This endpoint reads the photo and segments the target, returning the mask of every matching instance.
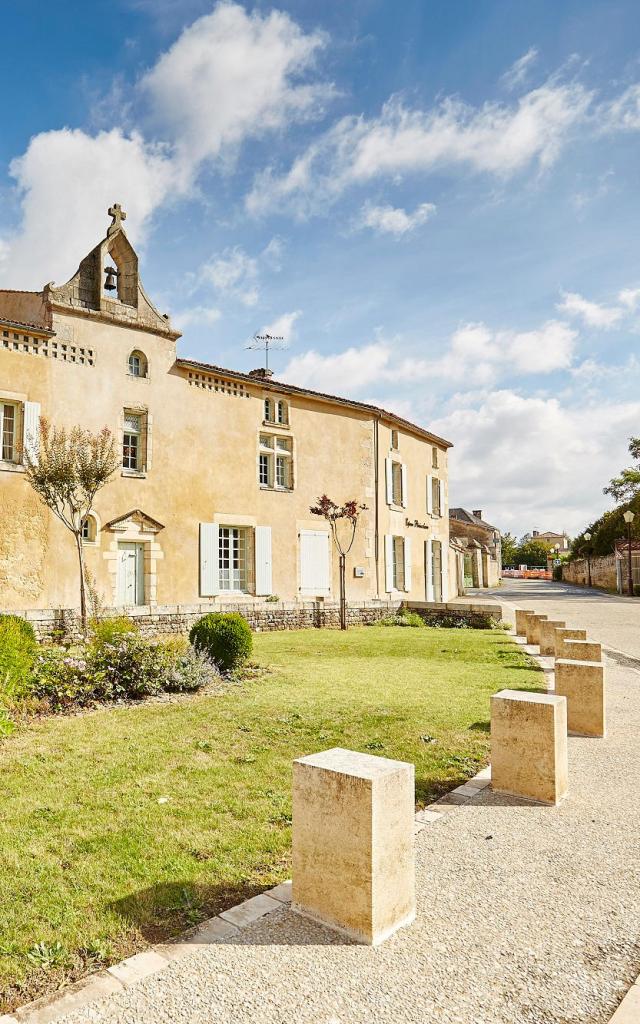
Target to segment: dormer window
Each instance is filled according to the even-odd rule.
[[[283,400],[276,400],[269,398],[265,398],[264,403],[264,422],[269,423],[287,426],[289,421],[288,418],[288,404]]]
[[[134,350],[129,356],[128,361],[128,374],[135,377],[147,377],[147,366],[148,366],[146,358],[142,352],[138,350]]]

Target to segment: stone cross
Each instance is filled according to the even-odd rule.
[[[127,214],[122,209],[119,203],[114,203],[108,210],[108,215],[113,218],[112,223],[108,230],[108,235],[110,235],[121,229],[122,225],[122,221],[126,220]]]

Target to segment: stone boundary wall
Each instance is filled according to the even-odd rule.
[[[340,611],[338,602],[262,603],[206,605],[142,606],[125,610],[121,608],[105,609],[99,618],[126,616],[135,622],[143,636],[174,634],[185,634],[200,617],[211,612],[240,612],[254,631],[269,631],[308,628],[340,628]],[[445,604],[391,601],[385,602],[366,602],[347,606],[347,620],[349,625],[367,625],[393,614],[403,605],[418,612],[428,624],[457,622],[478,628],[488,628],[501,617],[500,606],[477,604]],[[78,613],[72,609],[19,610],[6,610],[7,614],[19,615],[31,623],[39,640],[54,639],[74,640],[80,637]]]
[[[465,625],[473,628],[484,629],[491,628],[502,620],[502,608],[499,604],[467,603],[458,602],[451,603],[404,602],[405,606],[420,615],[428,625]]]
[[[616,591],[617,587],[616,560],[615,554],[604,556],[599,556],[591,558],[591,578],[593,586]],[[562,577],[563,581],[574,584],[587,586],[588,577],[588,568],[586,559],[578,559],[562,564]]]

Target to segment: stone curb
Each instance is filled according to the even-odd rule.
[[[69,985],[63,994],[57,993],[24,1005],[10,1014],[0,1015],[0,1024],[47,1024],[92,1002],[121,991],[166,968],[174,961],[237,934],[244,928],[291,902],[291,881],[286,881],[225,911],[174,939],[159,943],[116,964]],[[466,782],[415,815],[414,834],[418,834],[429,825],[436,823],[448,813],[468,803],[480,795],[490,783],[490,767],[486,767]]]

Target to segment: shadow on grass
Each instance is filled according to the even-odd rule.
[[[182,939],[186,942],[201,943],[204,939],[196,934],[190,937],[189,932],[215,915],[265,891],[264,884],[248,883],[235,885],[202,885],[187,881],[161,882],[116,901],[109,905],[144,937],[150,943]],[[258,920],[259,934],[255,935],[255,926],[247,926],[224,941],[228,945],[354,945],[349,938],[295,913],[284,903],[281,913],[272,913]],[[212,938],[210,944],[219,944],[220,940]]]

